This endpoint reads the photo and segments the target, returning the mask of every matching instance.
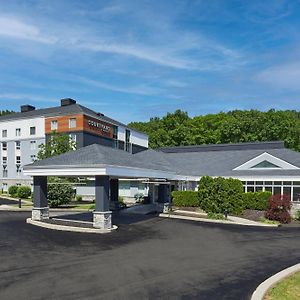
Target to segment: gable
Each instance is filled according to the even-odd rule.
[[[268,170],[272,169],[276,170],[280,169],[287,170],[299,169],[298,167],[291,164],[266,152],[252,159],[233,169],[234,170],[263,170],[268,169]]]

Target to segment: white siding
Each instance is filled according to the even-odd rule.
[[[45,136],[45,122],[43,117],[37,117],[39,118],[13,120],[0,122],[0,141],[20,140],[27,139],[33,139],[44,138]],[[36,134],[34,135],[30,135],[30,127],[36,127]],[[16,136],[16,130],[17,128],[21,128],[21,136]],[[7,130],[7,136],[6,138],[2,138],[2,130]]]
[[[133,144],[139,145],[144,147],[148,148],[148,136],[142,133],[131,130],[131,135],[130,140],[131,138],[130,142]]]

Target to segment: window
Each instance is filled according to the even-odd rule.
[[[36,155],[31,155],[30,157],[32,162],[34,162],[36,159]]]
[[[117,126],[113,126],[113,140],[114,138],[113,144],[113,148],[116,148],[117,150],[118,146],[118,128]]]
[[[7,165],[7,157],[3,156],[5,157],[2,157],[2,163],[3,165]]]
[[[8,143],[4,142],[2,144],[2,151],[7,151],[7,144]]]
[[[16,128],[16,136],[21,136],[21,128]]]
[[[21,164],[21,157],[20,156],[16,156],[16,164]]]
[[[51,130],[57,130],[58,128],[58,124],[57,120],[52,120],[51,123]]]
[[[125,136],[125,151],[130,152],[131,152],[130,136],[130,130],[126,129]]]
[[[22,166],[18,165],[17,164],[16,169],[17,176],[20,176],[22,171],[21,172],[21,167]]]
[[[69,128],[76,128],[77,126],[76,118],[70,118],[69,121]]]
[[[74,147],[74,151],[76,148],[76,142],[77,138],[76,134],[72,133],[70,135],[69,133],[70,142],[75,143]]]
[[[20,141],[16,141],[15,144],[15,146],[16,150],[20,150],[21,148],[21,142]]]
[[[256,165],[251,167],[252,168],[280,168],[280,167],[266,160],[265,160],[261,162]]]
[[[36,141],[30,141],[30,149],[32,150],[36,150]]]
[[[8,170],[7,169],[3,169],[3,177],[6,178],[8,177]]]
[[[30,127],[30,135],[35,135],[36,133],[36,127]]]
[[[293,201],[300,202],[300,187],[294,187],[293,190]]]
[[[7,130],[2,130],[2,137],[5,138],[7,137]]]

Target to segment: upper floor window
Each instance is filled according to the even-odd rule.
[[[129,143],[130,141],[130,130],[126,129],[125,138],[125,142]]]
[[[3,165],[7,165],[7,157],[3,156],[2,159],[2,163]]]
[[[32,150],[36,150],[36,141],[30,141],[30,149]]]
[[[77,126],[76,118],[70,118],[69,121],[69,128],[76,128]]]
[[[30,127],[30,135],[35,135],[36,133],[36,127]]]
[[[21,136],[21,128],[16,128],[16,136]]]
[[[21,142],[20,141],[16,141],[15,144],[16,150],[20,150],[21,148]]]
[[[113,126],[113,139],[118,139],[118,127],[117,126]]]
[[[2,137],[5,138],[7,137],[7,130],[2,130]]]
[[[21,157],[20,156],[16,156],[16,164],[21,164]]]
[[[2,144],[2,151],[7,151],[7,144],[8,143],[4,142]]]
[[[57,130],[58,128],[58,124],[57,120],[52,120],[51,123],[51,130]]]

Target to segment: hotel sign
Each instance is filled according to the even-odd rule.
[[[88,120],[88,124],[91,129],[95,129],[103,132],[108,133],[111,131],[111,127],[102,123],[98,122],[99,121]]]

